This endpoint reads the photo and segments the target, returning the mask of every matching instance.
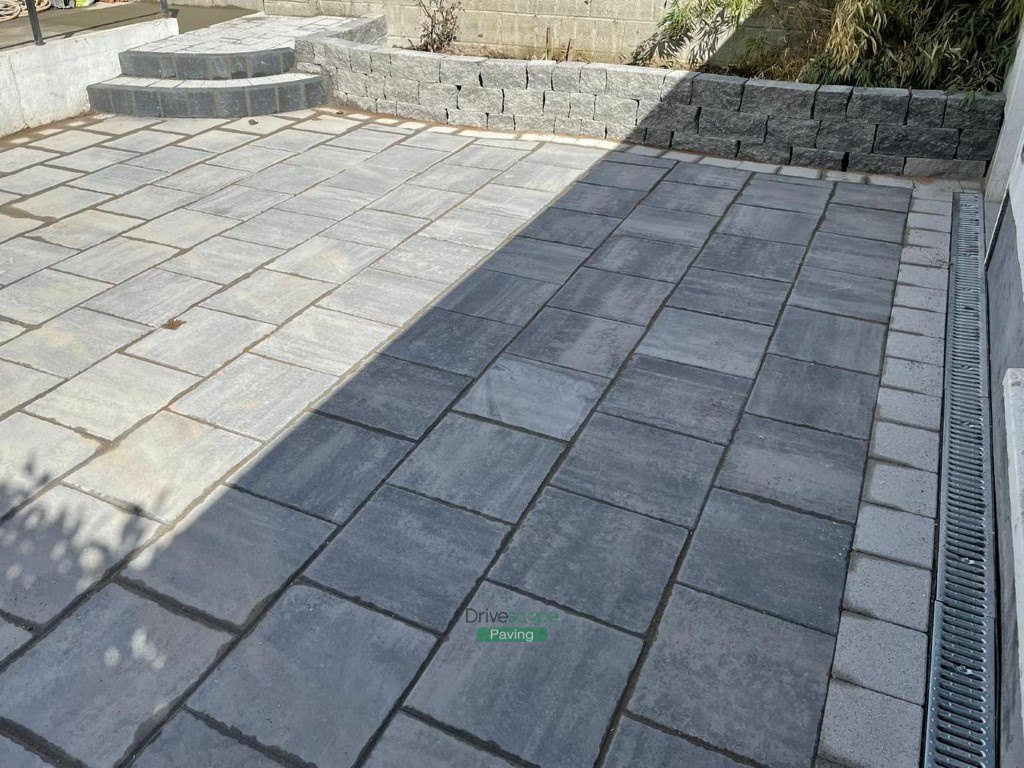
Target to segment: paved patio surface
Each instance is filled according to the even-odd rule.
[[[578,140],[546,141],[323,111],[229,122],[87,117],[0,142],[0,766],[183,766],[741,766],[917,765],[927,655],[950,209],[955,183],[850,177]],[[545,642],[478,642],[493,629],[534,633]]]

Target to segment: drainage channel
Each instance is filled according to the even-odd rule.
[[[938,563],[933,617],[924,764],[925,768],[993,768],[996,764],[996,678],[997,660],[994,522],[989,407],[989,387],[983,233],[983,203],[979,194],[960,194],[955,201],[948,309],[940,499]]]

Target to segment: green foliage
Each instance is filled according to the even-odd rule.
[[[656,61],[666,61],[675,59],[686,48],[689,62],[692,66],[707,59],[718,47],[722,36],[731,32],[750,16],[763,0],[673,0],[659,22],[657,31],[634,50],[631,64],[648,65]]]
[[[417,4],[425,16],[423,24],[420,42],[420,49],[427,51],[442,53],[451,51],[457,36],[459,23],[458,18],[462,9],[460,0],[417,0]]]

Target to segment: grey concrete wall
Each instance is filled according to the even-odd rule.
[[[329,41],[297,50],[300,68],[329,75],[335,100],[364,110],[436,122],[512,131],[538,131],[616,139],[751,160],[866,172],[981,179],[997,142],[1005,100],[1001,94],[969,95],[900,89],[872,89],[767,81],[672,70],[615,65],[455,56]]]
[[[87,85],[116,77],[121,72],[118,55],[121,51],[176,34],[178,30],[177,20],[163,18],[83,34],[64,39],[49,40],[44,46],[26,45],[0,53],[0,136],[63,119],[88,111]]]

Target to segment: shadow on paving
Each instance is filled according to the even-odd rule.
[[[276,440],[186,514],[170,513],[160,499],[174,488],[148,488],[152,504],[130,512],[68,487],[53,486],[0,526],[0,650],[24,646],[0,666],[0,732],[61,764],[157,766],[448,765],[640,766],[645,765],[812,765],[822,715],[909,194],[906,190],[862,187],[665,160],[641,153],[612,153],[491,255],[472,265],[462,282],[396,334]],[[477,642],[478,628],[547,630],[546,642]],[[15,508],[49,481],[28,465],[23,486],[3,490],[0,511]],[[14,743],[0,735],[0,765],[41,765]],[[381,294],[378,305],[354,310],[367,318],[383,316],[407,297]],[[459,245],[437,242],[438,259],[465,260]]]

